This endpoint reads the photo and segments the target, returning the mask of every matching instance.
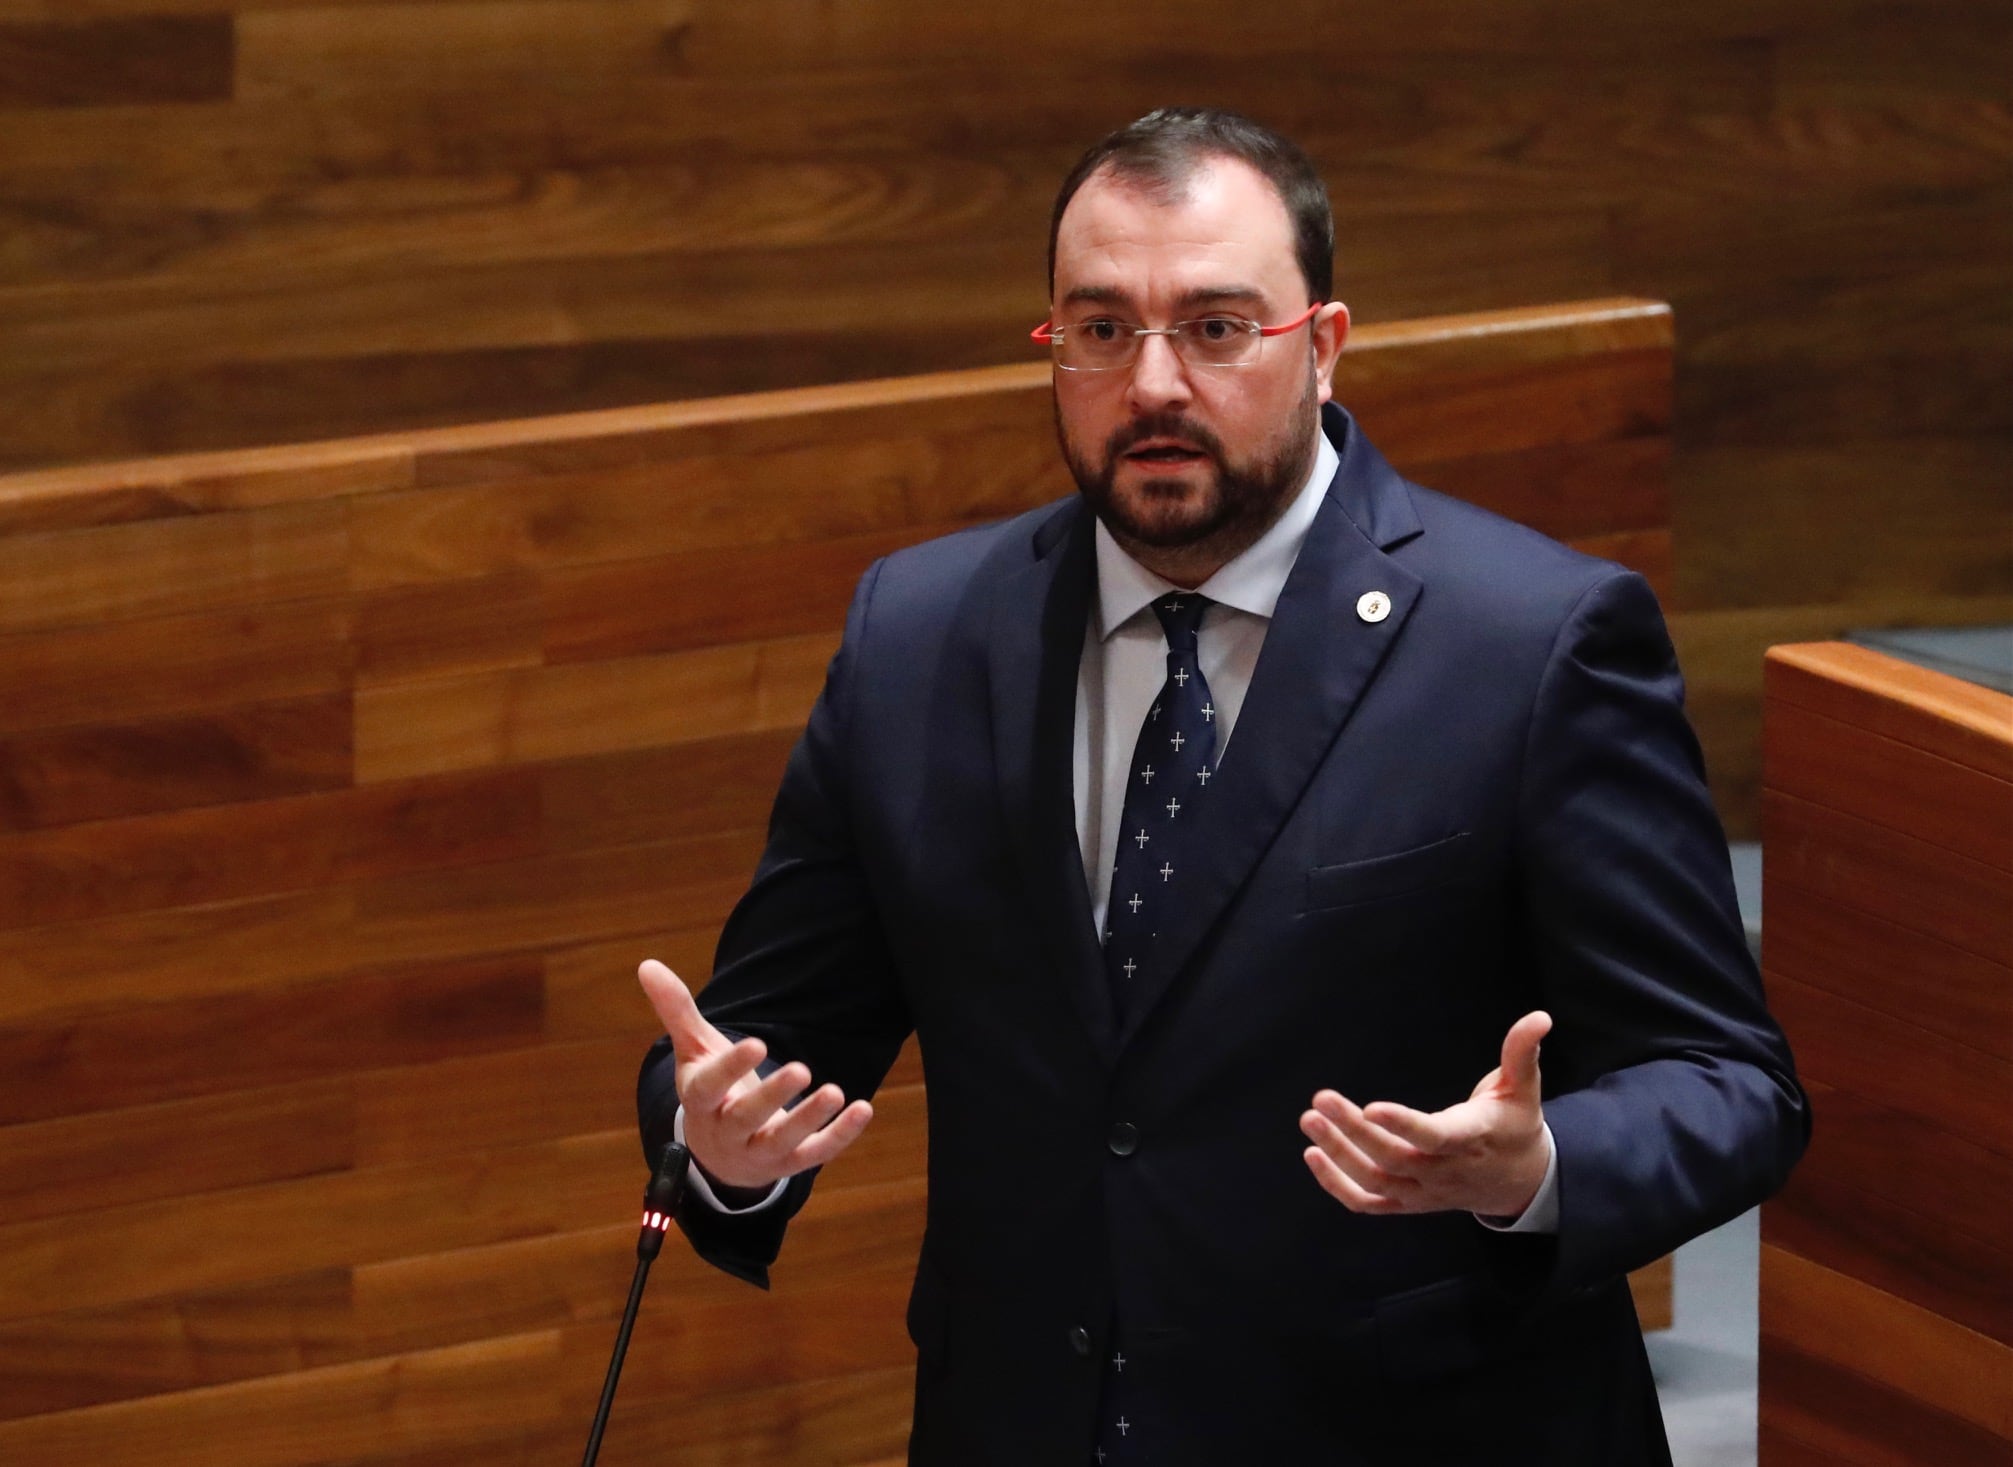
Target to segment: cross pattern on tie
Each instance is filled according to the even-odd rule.
[[[1216,747],[1215,708],[1199,664],[1198,628],[1209,601],[1191,592],[1166,595],[1153,604],[1168,644],[1166,679],[1141,726],[1128,775],[1110,892],[1105,958],[1118,1015],[1125,1016],[1135,973],[1150,966],[1150,948],[1181,893],[1180,879],[1201,799],[1207,788]]]

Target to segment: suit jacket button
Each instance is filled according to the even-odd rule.
[[[1137,1150],[1139,1139],[1137,1128],[1130,1123],[1118,1122],[1111,1128],[1108,1139],[1109,1150],[1116,1156],[1130,1156]]]
[[[1068,1333],[1069,1342],[1074,1353],[1081,1357],[1087,1357],[1091,1354],[1092,1343],[1090,1333],[1084,1326],[1071,1327]]]

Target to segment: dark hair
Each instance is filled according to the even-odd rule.
[[[1087,151],[1064,180],[1056,198],[1049,232],[1048,281],[1053,292],[1057,241],[1061,219],[1072,197],[1093,174],[1108,166],[1115,178],[1145,190],[1158,201],[1177,202],[1190,177],[1209,159],[1226,156],[1246,163],[1272,184],[1285,207],[1294,230],[1296,259],[1313,301],[1330,299],[1333,286],[1334,227],[1329,197],[1320,176],[1304,152],[1289,139],[1239,114],[1214,108],[1168,107],[1156,110],[1100,140]]]

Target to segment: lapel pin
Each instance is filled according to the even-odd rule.
[[[1362,621],[1373,624],[1383,621],[1389,614],[1391,607],[1390,598],[1381,591],[1372,591],[1361,595],[1356,604],[1356,611]]]

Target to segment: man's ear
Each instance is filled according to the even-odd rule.
[[[1350,330],[1350,315],[1346,304],[1338,301],[1326,303],[1310,323],[1318,399],[1322,404],[1331,401],[1333,394],[1333,374]]]

